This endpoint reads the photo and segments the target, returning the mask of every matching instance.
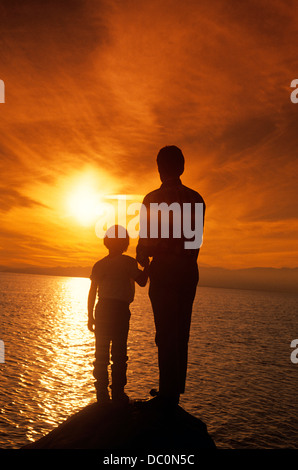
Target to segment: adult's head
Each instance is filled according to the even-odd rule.
[[[107,230],[104,237],[104,244],[109,251],[113,253],[122,253],[126,251],[129,245],[129,235],[126,229],[122,226],[118,225],[114,225]]]
[[[181,150],[176,146],[164,146],[159,152],[157,156],[157,161],[158,169],[160,176],[161,180],[164,181],[168,179],[180,177],[184,171],[184,164],[185,160]]]

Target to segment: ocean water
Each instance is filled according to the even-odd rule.
[[[240,449],[273,448],[298,448],[298,365],[291,362],[291,340],[298,338],[298,295],[269,292],[199,287],[194,304],[189,349],[189,362],[186,392],[180,403],[188,411],[204,421],[218,448]],[[5,344],[5,363],[0,365],[0,448],[15,449],[46,434],[69,416],[95,400],[92,371],[94,351],[94,336],[87,329],[86,301],[90,283],[89,279],[0,273],[0,338]],[[131,306],[132,317],[128,343],[129,357],[127,393],[133,398],[148,398],[150,389],[158,386],[157,350],[154,341],[154,324],[146,288],[137,287],[135,300]]]

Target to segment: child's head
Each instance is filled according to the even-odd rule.
[[[126,229],[123,226],[117,225],[112,226],[106,231],[104,239],[104,244],[110,252],[115,253],[122,253],[126,251],[129,245],[129,235]]]

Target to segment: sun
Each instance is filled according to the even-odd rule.
[[[81,225],[87,227],[95,223],[98,216],[101,212],[102,200],[102,195],[99,189],[99,181],[94,174],[87,173],[82,175],[77,179],[68,187],[66,199],[66,206],[67,214],[72,217]]]
[[[100,203],[100,199],[98,195],[92,190],[93,189],[83,185],[75,189],[73,193],[69,195],[68,200],[68,208],[71,215],[76,218],[79,223],[84,226],[88,226],[94,222],[98,213],[98,208]]]
[[[65,217],[71,218],[75,223],[85,227],[102,227],[105,231],[108,226],[119,223],[119,216],[124,225],[123,216],[126,217],[126,200],[129,205],[133,201],[140,199],[141,195],[121,194],[117,190],[117,181],[106,174],[90,170],[72,175],[64,185],[64,192],[66,204],[63,208]]]

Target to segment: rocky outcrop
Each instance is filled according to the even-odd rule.
[[[132,402],[127,405],[117,405],[113,404],[99,405],[95,403],[89,405],[70,417],[51,432],[37,441],[24,446],[25,449],[114,449],[121,450],[125,449],[144,450],[185,450],[216,449],[215,444],[209,435],[205,424],[199,419],[191,415],[179,406],[170,410],[160,409],[136,402]]]

